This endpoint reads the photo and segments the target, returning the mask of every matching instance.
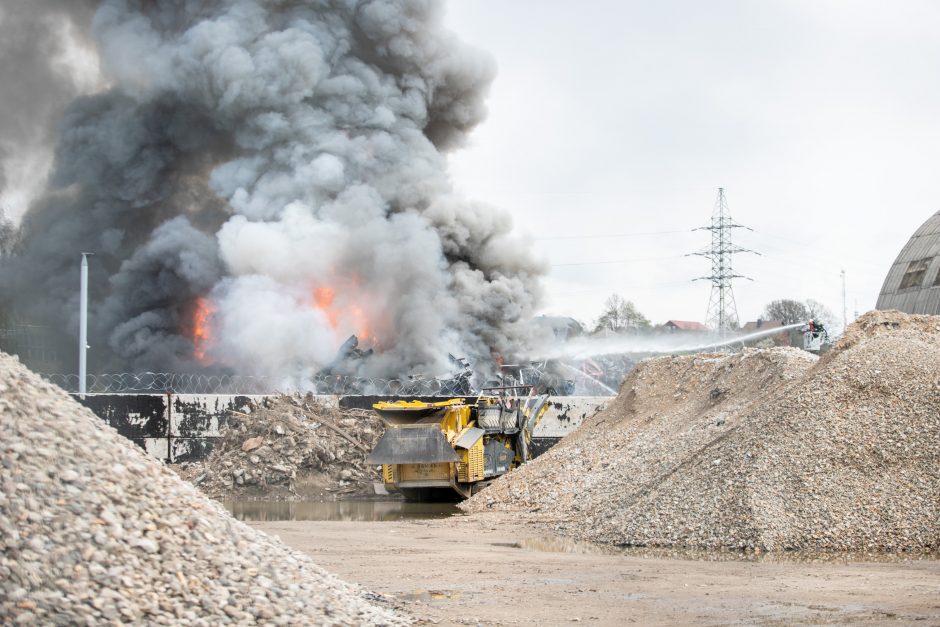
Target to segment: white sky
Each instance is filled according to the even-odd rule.
[[[464,40],[492,53],[500,69],[489,100],[490,118],[473,133],[470,145],[449,159],[456,186],[470,197],[503,207],[513,213],[517,231],[535,238],[536,251],[553,265],[547,283],[546,313],[593,320],[608,295],[618,291],[656,323],[671,319],[704,320],[710,288],[706,281],[689,281],[711,271],[707,259],[683,256],[708,246],[709,232],[689,230],[708,223],[719,186],[725,187],[732,217],[756,232],[736,231],[736,243],[763,255],[735,255],[735,269],[755,281],[736,280],[734,289],[741,321],[756,319],[769,301],[779,298],[818,299],[842,317],[840,269],[846,270],[848,316],[873,308],[886,272],[907,240],[940,206],[940,3],[925,1],[644,1],[450,0],[446,22]],[[662,231],[688,232],[622,237],[616,235]]]

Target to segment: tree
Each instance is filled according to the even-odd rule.
[[[818,301],[808,298],[805,302],[809,318],[822,323],[826,328],[832,328],[838,321],[834,313],[827,307]]]
[[[625,301],[619,294],[612,294],[605,302],[604,311],[595,324],[593,332],[598,333],[606,330],[616,332],[628,329],[647,330],[651,328],[651,323],[637,308],[631,301]]]
[[[787,325],[805,321],[811,317],[807,308],[804,304],[798,301],[788,299],[774,300],[766,306],[763,314],[765,320],[775,320],[780,321],[783,325]]]

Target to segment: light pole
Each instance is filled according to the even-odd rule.
[[[79,361],[79,395],[84,400],[86,392],[86,380],[87,374],[86,369],[87,337],[87,311],[88,289],[88,267],[87,256],[92,253],[82,253],[80,288],[80,298]]]

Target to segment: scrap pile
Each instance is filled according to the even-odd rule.
[[[736,355],[703,355],[658,358],[642,362],[625,382],[617,400],[548,453],[495,483],[465,505],[471,512],[491,508],[515,511],[525,519],[545,524],[569,536],[621,545],[768,551],[940,551],[940,316],[910,316],[896,312],[870,312],[854,323],[834,349],[819,360],[791,349],[746,350]]]
[[[244,497],[285,498],[333,498],[374,494],[373,484],[382,480],[376,468],[365,464],[365,459],[385,429],[374,411],[338,409],[321,404],[311,395],[304,397],[283,395],[276,397],[267,397],[254,404],[245,412],[233,412],[219,442],[205,461],[186,465],[180,472],[212,498]]]
[[[57,388],[24,368],[15,358],[0,354],[0,497],[0,624],[39,624],[404,624],[404,620],[373,604],[363,591],[321,570],[307,556],[293,551],[277,540],[232,519],[225,511],[143,452]]]

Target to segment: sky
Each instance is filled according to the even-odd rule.
[[[467,145],[448,156],[453,184],[468,197],[500,206],[513,215],[516,230],[549,266],[542,313],[594,321],[613,292],[631,301],[656,324],[672,319],[705,321],[710,288],[710,262],[694,253],[708,248],[709,232],[694,229],[709,223],[719,186],[724,188],[732,218],[754,230],[736,229],[733,242],[758,254],[736,254],[734,290],[740,321],[757,319],[768,302],[780,298],[821,300],[842,321],[842,269],[845,273],[847,319],[873,308],[888,268],[914,231],[940,207],[940,2],[913,0],[661,1],[449,0],[444,21],[461,39],[490,53],[499,69],[488,100],[489,118],[473,132]],[[16,218],[40,188],[52,154],[35,154],[10,171],[0,204]],[[63,32],[63,70],[79,94],[100,88],[96,59]]]
[[[768,302],[781,298],[819,300],[842,319],[842,269],[845,273],[847,319],[873,308],[888,268],[915,230],[940,208],[940,3],[908,0],[893,2],[806,0],[633,2],[598,0],[580,3],[525,0],[451,0],[445,21],[462,39],[493,54],[499,69],[489,100],[489,118],[473,132],[469,144],[449,157],[452,178],[463,194],[510,210],[518,233],[531,238],[537,253],[551,264],[543,313],[593,321],[612,292],[631,301],[656,324],[671,319],[704,321],[710,292],[709,281],[692,281],[710,273],[710,261],[692,254],[709,246],[709,232],[692,230],[709,223],[719,187],[724,187],[732,218],[753,230],[736,229],[733,242],[758,253],[734,255],[734,270],[754,280],[735,279],[734,292],[740,321],[757,319]]]

